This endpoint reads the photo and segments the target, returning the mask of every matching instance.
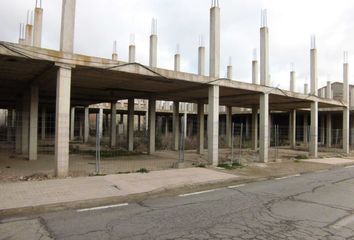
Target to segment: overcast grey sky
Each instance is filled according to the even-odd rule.
[[[246,82],[251,82],[251,64],[253,48],[259,48],[260,11],[265,7],[268,11],[268,24],[270,32],[270,69],[272,85],[287,89],[289,85],[289,78],[290,62],[294,63],[297,76],[297,91],[303,91],[303,85],[309,74],[309,51],[311,34],[316,34],[319,57],[319,86],[325,85],[326,81],[342,81],[343,50],[349,51],[349,62],[354,52],[354,0],[335,1],[331,0],[219,0],[221,9],[221,76],[225,76],[226,68],[231,55],[234,68],[234,79]],[[75,53],[111,58],[113,40],[118,41],[118,58],[123,61],[127,60],[130,33],[134,33],[137,50],[137,61],[144,64],[148,64],[148,57],[149,37],[151,29],[151,18],[158,18],[158,67],[172,69],[176,44],[180,45],[182,60],[181,71],[197,73],[197,51],[199,35],[203,35],[208,50],[209,16],[210,0],[77,0],[75,43]],[[0,41],[17,42],[19,33],[19,24],[26,21],[26,11],[34,8],[35,0],[0,0]],[[44,11],[43,48],[59,49],[61,6],[61,0],[42,0]]]

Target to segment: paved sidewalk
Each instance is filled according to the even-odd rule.
[[[110,175],[98,177],[89,177],[60,179],[41,181],[6,183],[0,184],[0,217],[2,212],[13,209],[29,208],[57,204],[108,198],[113,197],[127,196],[133,194],[140,194],[180,187],[192,186],[198,184],[205,184],[236,180],[237,176],[213,170],[200,168],[190,168],[186,169],[179,169],[151,172],[147,174],[136,173],[132,174],[126,174]]]

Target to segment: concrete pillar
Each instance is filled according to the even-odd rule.
[[[260,137],[259,141],[260,151],[259,150],[260,156],[260,162],[268,162],[268,158],[269,138],[269,125],[268,127],[269,121],[269,93],[265,93],[260,96],[260,108],[259,106],[260,112],[260,123],[259,121],[260,127]]]
[[[152,67],[156,67],[157,65],[157,43],[158,39],[156,34],[153,33],[150,37],[150,47],[149,62],[149,66]]]
[[[219,86],[209,86],[208,102],[208,157],[209,163],[215,166],[219,165],[218,164],[218,149],[219,127]]]
[[[8,142],[12,142],[12,131],[13,127],[12,122],[14,117],[12,109],[8,109],[7,120],[7,140]]]
[[[295,92],[295,71],[291,71],[290,74],[290,90],[291,92]]]
[[[289,141],[290,143],[290,147],[294,149],[296,146],[296,110],[292,110],[289,115],[290,121],[289,125],[290,129],[289,134],[290,132],[290,137]]]
[[[42,30],[43,14],[43,10],[40,5],[39,9],[36,5],[36,7],[34,11],[34,27],[33,42],[33,46],[37,47],[41,47],[42,35]]]
[[[149,114],[148,125],[149,136],[148,149],[148,154],[152,154],[155,153],[155,143],[156,125],[156,100],[152,98],[150,98],[149,101],[149,105],[148,110]]]
[[[204,46],[200,46],[198,49],[198,75],[205,75],[205,48]]]
[[[71,82],[71,69],[69,66],[61,65],[58,70],[57,77],[56,102],[56,114],[55,143],[55,152],[56,172],[57,177],[65,177],[68,175],[69,167],[69,146],[70,112],[70,104]]]
[[[44,140],[45,140],[46,136],[46,108],[43,107],[42,109],[41,116],[41,139]]]
[[[343,134],[343,149],[344,153],[349,154],[350,150],[349,144],[349,140],[350,122],[349,123],[350,118],[349,99],[349,65],[346,61],[343,66],[343,102],[346,106],[343,109],[343,130],[342,128]]]
[[[326,128],[327,134],[326,139],[327,141],[326,140],[326,145],[329,149],[331,147],[332,141],[332,117],[331,113],[327,113],[326,116],[326,126],[327,124]]]
[[[252,150],[257,150],[258,146],[258,107],[253,107],[252,110],[252,134],[251,138],[252,146]]]
[[[310,139],[310,156],[316,158],[318,157],[318,103],[319,102],[315,101],[311,103],[311,120]],[[311,73],[311,89],[310,94],[315,96],[319,95],[317,93],[317,62],[317,49],[313,46],[310,53]]]
[[[103,109],[101,106],[99,109],[99,114],[98,112],[99,118],[99,136],[100,138],[104,135],[102,134],[103,132]]]
[[[179,109],[179,102],[175,101],[173,103],[173,147],[175,151],[178,151],[179,149],[179,145],[180,127]]]
[[[268,27],[264,26],[260,29],[260,77],[260,84],[262,85],[269,86],[269,34]]]
[[[320,129],[320,142],[323,146],[325,143],[325,116],[323,115],[321,115],[320,122],[321,123],[320,126],[321,124]]]
[[[308,85],[306,82],[304,85],[304,94],[308,94],[309,93],[308,90]]]
[[[220,9],[218,5],[219,4],[214,4],[210,10],[210,59],[209,76],[218,78],[219,77],[220,65]],[[215,87],[213,91],[218,91]]]
[[[227,78],[230,80],[232,80],[233,74],[233,69],[232,65],[228,65],[227,68]]]
[[[75,129],[75,107],[72,107],[71,109],[70,124],[70,140],[74,140],[75,136],[74,137]]]
[[[255,84],[259,84],[258,71],[258,62],[257,60],[253,60],[252,63],[252,83]]]
[[[164,127],[165,131],[165,136],[167,137],[169,133],[169,129],[168,116],[165,116],[165,129]]]
[[[85,107],[84,112],[84,143],[87,143],[89,138],[89,126],[90,128],[89,121],[89,107],[87,107],[89,106]]]
[[[129,47],[129,62],[132,63],[136,62],[136,49],[135,45],[131,44]]]
[[[204,103],[200,101],[197,106],[197,121],[198,125],[197,134],[197,142],[198,146],[197,151],[198,154],[203,154],[204,152]]]
[[[174,70],[178,72],[180,71],[180,54],[178,53],[177,52],[174,56]]]
[[[74,47],[74,40],[75,20],[75,16],[76,0],[62,0],[62,7],[61,28],[60,49],[60,51],[64,52],[73,53]]]
[[[30,96],[28,91],[26,91],[23,96],[22,111],[22,132],[21,141],[22,139],[21,153],[26,157],[28,156],[29,152],[29,119],[30,103],[29,105],[30,100]]]
[[[23,110],[22,112],[23,105],[22,100],[17,100],[16,105],[16,118],[15,127],[16,141],[15,145],[16,143],[15,149],[16,147],[16,152],[17,154],[21,154],[22,152],[22,123],[23,115],[22,117]]]
[[[187,126],[188,120],[187,122],[188,117],[187,110],[187,103],[184,103],[184,107],[183,122],[183,127],[182,125],[183,133],[183,137],[186,138],[187,134]]]
[[[233,133],[232,124],[232,107],[227,106],[226,109],[226,141],[227,147],[231,147],[232,143],[232,131]]]
[[[140,133],[141,129],[141,116],[139,113],[138,118],[138,130]]]
[[[37,86],[31,86],[30,91],[30,116],[29,121],[30,119],[29,138],[29,160],[37,160],[38,139],[38,109],[39,95],[39,91]]]
[[[350,89],[350,107],[354,107],[354,89],[352,86]]]
[[[84,116],[80,115],[79,120],[79,137],[81,141],[83,139],[83,135],[84,129],[83,131],[84,125]]]
[[[128,99],[128,135],[128,151],[133,151],[134,149],[134,102],[134,98],[129,98],[131,99]]]
[[[304,113],[303,124],[303,142],[306,147],[308,144],[308,114],[306,113]]]
[[[332,99],[333,98],[332,93],[332,89],[331,82],[329,81],[327,81],[326,94],[326,98],[328,99]]]
[[[116,141],[117,127],[116,122],[117,124],[116,114],[117,110],[116,101],[112,101],[114,102],[111,102],[111,126],[110,131],[111,129],[110,138],[110,144],[111,148],[115,148],[116,146]]]
[[[33,44],[33,26],[30,24],[26,24],[25,42],[25,45],[32,46]]]

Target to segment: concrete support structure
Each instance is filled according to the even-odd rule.
[[[332,89],[331,82],[329,81],[327,81],[326,94],[326,98],[328,99],[332,99],[333,98],[332,93]]]
[[[197,133],[197,142],[198,140],[197,146],[198,144],[197,153],[199,154],[203,154],[204,152],[204,103],[202,102],[198,102],[197,109],[198,126]]]
[[[303,126],[303,142],[306,147],[308,144],[308,114],[306,113],[304,113]]]
[[[62,0],[62,11],[61,26],[60,47],[60,51],[64,52],[73,53],[74,47],[74,40],[75,20],[75,16],[76,0]]]
[[[129,63],[133,63],[136,62],[136,48],[134,44],[131,44],[129,47]]]
[[[253,107],[252,110],[252,129],[251,134],[252,132],[251,138],[252,146],[252,150],[257,150],[258,146],[258,107]]]
[[[318,103],[319,102],[315,101],[311,103],[311,117],[310,138],[310,144],[309,148],[310,152],[310,156],[316,158],[318,157]],[[313,45],[310,53],[311,73],[311,90],[310,94],[313,95],[317,96],[317,80],[318,82],[317,75],[317,49]]]
[[[290,74],[290,90],[291,92],[295,92],[295,71],[291,71]]]
[[[149,141],[148,144],[148,154],[152,154],[155,153],[155,142],[156,124],[156,100],[152,98],[150,98],[149,100],[148,113],[149,111],[148,128]]]
[[[75,129],[75,107],[72,107],[71,109],[70,124],[70,140],[74,140],[75,136],[74,137]]]
[[[30,96],[28,91],[26,91],[23,96],[22,109],[21,107],[22,113],[22,125],[21,127],[22,131],[21,142],[22,140],[21,147],[21,153],[26,157],[28,157],[29,151],[29,114],[30,108],[29,104],[30,100]]]
[[[7,118],[7,124],[6,122],[7,127],[7,131],[6,135],[7,139],[7,142],[12,142],[12,133],[14,125],[13,124],[13,119],[14,117],[13,112],[11,108],[8,109]]]
[[[349,64],[347,63],[347,59],[345,59],[345,63],[343,65],[343,102],[346,106],[343,109],[343,130],[342,128],[343,134],[343,150],[345,154],[349,154],[350,150],[349,142],[350,122],[349,123],[350,118],[349,97]]]
[[[269,33],[267,25],[260,28],[260,63],[261,61],[260,68],[260,84],[265,86],[269,86]]]
[[[177,52],[174,56],[174,70],[178,72],[180,71],[180,54],[178,53]]]
[[[269,94],[265,93],[260,96],[260,107],[259,105],[260,113],[260,127],[259,125],[260,131],[260,139],[259,143],[260,151],[259,150],[260,156],[260,161],[263,162],[268,162],[268,158],[269,138]]]
[[[200,46],[198,49],[198,74],[201,75],[205,75],[205,48],[204,46]]]
[[[304,85],[304,94],[308,94],[309,93],[308,89],[308,85],[306,82]]]
[[[42,37],[42,32],[43,14],[43,10],[40,5],[40,7],[36,7],[34,11],[34,21],[33,38],[33,46],[36,47],[41,47]]]
[[[114,101],[112,102],[111,103],[111,126],[110,131],[111,129],[110,138],[110,144],[111,148],[115,148],[116,146],[116,142],[117,126],[116,111],[117,113],[116,102]]]
[[[152,67],[157,67],[157,43],[158,39],[156,33],[152,33],[152,35],[150,37],[150,47],[149,62],[149,66]]]
[[[325,143],[325,134],[326,136],[325,131],[325,116],[321,116],[320,118],[319,116],[320,122],[320,142],[323,146]]]
[[[210,164],[214,165],[218,165],[218,148],[219,126],[219,86],[209,86],[208,97],[208,160]],[[211,77],[218,78],[220,70],[220,9],[217,1],[212,7],[210,11],[210,45],[209,76]]]
[[[232,124],[232,107],[228,106],[226,108],[226,141],[227,147],[231,147],[232,143],[232,131],[233,133]]]
[[[46,136],[46,108],[42,107],[41,116],[41,140],[45,140]]]
[[[37,86],[31,86],[30,89],[30,102],[29,123],[29,160],[37,160],[38,139],[38,114],[39,94],[39,90]]]
[[[296,146],[296,110],[291,110],[289,116],[289,139],[290,147],[294,149]]]
[[[332,117],[331,113],[327,113],[326,116],[326,129],[327,133],[326,140],[326,145],[329,149],[331,147],[332,143]]]
[[[134,103],[134,98],[130,98],[132,99],[128,99],[128,134],[128,151],[133,151],[134,149],[134,107],[135,101]]]
[[[103,135],[103,108],[99,108],[99,114],[98,112],[99,120],[99,137],[101,138]]]
[[[253,60],[252,63],[252,83],[255,84],[259,84],[258,71],[258,62],[257,60]]]
[[[84,112],[84,143],[87,143],[89,138],[89,126],[90,128],[89,123],[89,107],[87,107],[89,106],[85,107]]]
[[[174,103],[173,101],[173,149],[176,151],[180,150],[179,149],[179,143],[180,129],[180,125],[179,108],[179,102],[175,101]]]
[[[26,23],[25,41],[25,45],[32,46],[33,44],[33,25],[28,23],[27,25]]]
[[[22,110],[23,106],[22,99],[21,100],[17,100],[16,105],[16,113],[15,132],[15,136],[16,134],[15,141],[15,146],[16,154],[21,154],[22,152],[22,117],[23,119],[22,112],[23,112]]]

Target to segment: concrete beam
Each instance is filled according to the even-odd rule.
[[[69,145],[70,111],[71,75],[71,67],[63,65],[58,68],[57,78],[56,104],[56,112],[55,145],[55,152],[56,172],[57,177],[67,177],[69,170]]]

